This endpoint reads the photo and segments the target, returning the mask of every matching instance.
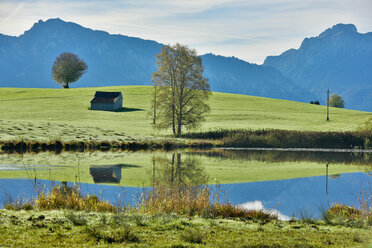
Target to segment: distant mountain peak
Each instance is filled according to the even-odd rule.
[[[61,29],[67,27],[70,29],[86,29],[80,25],[73,22],[67,22],[59,18],[52,18],[45,21],[41,20],[41,19],[32,26],[30,30],[25,31],[23,35],[36,33],[38,34],[46,32],[49,33],[53,33],[57,32]]]
[[[300,84],[315,94],[320,99],[329,87],[334,92],[341,95],[349,108],[355,109],[372,111],[372,102],[370,101],[372,94],[372,56],[372,32],[368,33],[359,33],[353,24],[337,24],[323,32],[318,36],[304,39],[299,49],[287,51],[278,56],[270,56],[266,58],[264,65],[273,67],[280,71],[285,76]]]
[[[347,33],[351,34],[358,33],[357,30],[356,26],[352,24],[344,24],[340,23],[335,25],[331,28],[326,29],[326,30],[319,35],[319,37],[323,37],[337,35],[341,33]]]

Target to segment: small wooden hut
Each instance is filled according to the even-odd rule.
[[[118,110],[122,108],[123,97],[121,92],[107,92],[97,91],[94,97],[91,101],[91,110],[100,110],[111,111]]]

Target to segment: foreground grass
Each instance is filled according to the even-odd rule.
[[[18,140],[22,138],[28,140],[39,140],[43,141],[54,140],[69,141],[73,140],[90,141],[124,141],[153,139],[159,136],[171,134],[168,132],[158,132],[153,130],[151,125],[152,121],[149,109],[152,91],[150,86],[123,86],[121,87],[81,88],[73,89],[40,89],[0,88],[0,140]],[[362,125],[370,117],[372,113],[335,108],[331,108],[331,121],[325,121],[326,107],[296,102],[241,95],[221,93],[213,93],[209,101],[211,109],[211,113],[201,127],[202,131],[222,128],[261,129],[265,128],[307,131],[348,131],[353,130]],[[123,91],[125,110],[119,112],[95,111],[88,110],[89,104],[96,90],[109,91]]]
[[[125,245],[129,247],[364,247],[370,243],[372,231],[371,192],[366,192],[367,197],[359,209],[341,205],[334,205],[327,210],[323,210],[323,221],[307,218],[287,222],[279,221],[275,213],[262,210],[251,210],[228,203],[210,202],[211,190],[207,187],[171,183],[169,186],[158,185],[142,198],[141,202],[136,207],[124,206],[113,206],[108,202],[100,200],[95,196],[81,194],[78,189],[62,185],[56,186],[49,192],[41,192],[33,202],[13,202],[5,205],[6,210],[0,210],[0,245],[30,247],[41,246],[48,247],[62,246],[95,247],[110,246],[119,247]]]
[[[321,221],[298,221],[286,222],[274,220],[270,221],[230,219],[192,217],[188,218],[171,214],[167,215],[151,215],[141,214],[135,211],[122,213],[107,213],[60,211],[18,211],[0,210],[0,246],[9,247],[124,247],[175,247],[320,247],[367,247],[371,245],[372,229],[368,227],[357,228],[339,225],[328,225]]]

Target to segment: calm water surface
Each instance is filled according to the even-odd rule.
[[[78,154],[72,153],[52,154],[48,153],[19,155],[0,154],[0,208],[8,199],[30,199],[36,196],[35,184],[38,189],[43,188],[47,190],[56,183],[66,182],[70,185],[78,184],[83,193],[95,194],[104,199],[114,203],[127,204],[135,204],[141,194],[155,184],[160,183],[170,184],[177,183],[211,184],[216,190],[218,182],[221,199],[230,201],[234,204],[251,209],[261,209],[277,212],[282,219],[287,219],[293,216],[299,217],[303,215],[310,217],[319,217],[321,209],[335,203],[343,203],[351,205],[357,205],[360,194],[363,190],[369,191],[372,177],[372,154],[356,152],[288,151],[258,151],[209,150],[205,151],[185,151],[174,153],[83,153]]]

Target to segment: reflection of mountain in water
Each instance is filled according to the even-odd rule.
[[[110,183],[119,184],[121,180],[121,167],[116,165],[117,166],[95,166],[90,168],[90,173],[93,178],[95,184],[96,183]]]

